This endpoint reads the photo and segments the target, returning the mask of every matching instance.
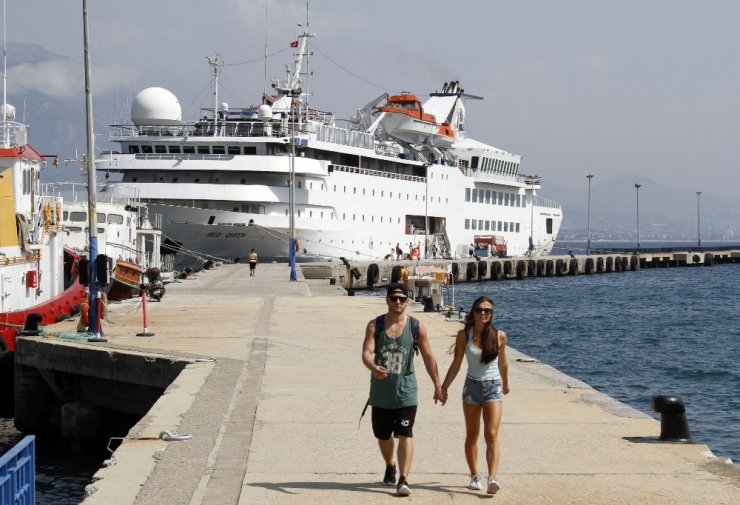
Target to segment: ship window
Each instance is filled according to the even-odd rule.
[[[473,219],[471,223],[472,227],[472,230],[477,230],[477,220]]]
[[[391,192],[389,192],[389,198],[392,198],[393,197],[393,193]]]
[[[322,220],[323,218],[323,211],[321,211],[320,216]]]
[[[213,224],[215,221],[215,215],[214,217],[213,215],[209,217],[207,224]]]
[[[195,183],[199,183],[200,182],[200,178],[195,178],[194,181]]]
[[[381,195],[379,196],[384,197],[384,190],[381,190]]]
[[[107,222],[110,224],[123,224],[124,219],[122,215],[113,214],[109,214],[108,217]]]
[[[485,223],[485,230],[488,231],[490,230],[490,221],[486,220]]]
[[[516,225],[516,232],[519,233],[520,231],[520,223],[517,222]]]
[[[300,217],[301,216],[301,212],[299,209],[297,212],[297,217]]]
[[[69,232],[80,232],[82,231],[82,227],[70,226],[69,226],[65,229]]]
[[[244,154],[247,155],[256,155],[257,153],[256,147],[254,146],[246,146],[248,147],[244,147]]]
[[[186,154],[194,154],[195,152],[195,146],[183,146],[183,153]]]
[[[213,146],[212,150],[213,154],[221,155],[225,154],[226,151],[224,146]]]
[[[138,176],[137,178],[136,176],[132,178],[132,182],[136,182],[138,178]]]
[[[181,149],[180,146],[169,146],[169,152],[172,154],[179,154],[181,153]]]
[[[346,215],[344,212],[342,215],[342,219],[345,220],[346,220]]]
[[[465,229],[470,229],[470,219],[465,219]]]
[[[362,193],[364,196],[366,193],[366,188],[363,188]]]
[[[152,146],[148,145],[143,145],[142,148],[142,153],[152,153]]]
[[[498,195],[498,203],[499,205],[503,205],[504,192],[499,192]]]
[[[517,207],[521,207],[521,195],[517,194],[516,197],[516,205]]]
[[[140,149],[138,145],[130,145],[129,148],[129,153],[132,154],[136,154],[140,152]]]
[[[508,227],[509,223],[507,222],[502,223],[504,224],[504,230],[502,231],[507,232],[508,232]]]
[[[178,177],[173,177],[172,180],[173,183],[178,182]]]
[[[375,189],[373,189],[372,192],[372,196],[375,196]]]
[[[343,192],[346,193],[346,186],[343,187]]]
[[[358,189],[355,187],[353,189],[353,194],[356,194],[357,192],[356,190]]]
[[[155,145],[154,147],[155,153],[159,153],[161,154],[163,153],[167,153],[167,147],[164,145]]]
[[[239,155],[240,153],[240,147],[238,146],[228,146],[227,149],[228,154],[231,155]]]
[[[552,232],[553,226],[553,222],[552,218],[547,218],[546,221],[546,233],[550,234],[554,233]]]
[[[478,220],[478,228],[479,230],[483,230],[483,220]]]
[[[473,156],[471,159],[471,168],[475,169],[478,168],[479,157],[477,156]]]
[[[336,185],[333,186],[333,191],[336,192]]]
[[[63,212],[63,219],[64,221],[68,220],[69,212],[65,210]]]
[[[197,153],[200,154],[210,154],[210,147],[208,146],[197,146]]]
[[[309,217],[312,217],[313,213],[312,215],[312,211],[309,211]]]
[[[503,226],[501,221],[498,221],[497,224],[497,231],[502,231],[502,226]]]
[[[471,200],[471,189],[469,188],[465,188],[465,201],[468,202]]]
[[[97,221],[99,224],[107,222],[106,221],[106,214],[102,213],[97,213]]]
[[[354,213],[352,219],[354,221],[356,220],[356,216]]]
[[[87,214],[84,212],[76,212],[74,211],[69,213],[69,220],[72,222],[85,222],[87,219]]]
[[[101,227],[97,228],[98,235],[99,234],[105,234],[105,228],[99,228]]]

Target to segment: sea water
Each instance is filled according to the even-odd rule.
[[[691,434],[694,441],[707,444],[716,456],[728,457],[740,463],[740,263],[707,267],[644,269],[632,272],[556,277],[541,277],[455,285],[455,304],[468,310],[476,296],[487,295],[495,300],[494,324],[507,332],[510,346],[555,368],[634,408],[659,419],[659,415],[649,409],[652,397],[659,394],[679,395],[684,401]],[[450,289],[445,301],[449,303],[452,294]]]

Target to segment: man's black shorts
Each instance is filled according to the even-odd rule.
[[[416,415],[417,405],[396,409],[386,409],[378,407],[372,407],[372,424],[375,437],[382,440],[389,440],[392,434],[396,436],[413,437],[412,431]]]

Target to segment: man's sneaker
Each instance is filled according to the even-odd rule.
[[[471,475],[471,479],[468,488],[472,490],[480,490],[482,489],[482,485],[480,479],[478,475]]]
[[[496,481],[494,477],[489,476],[488,479],[487,494],[495,494],[500,490],[500,486],[498,482]]]
[[[386,466],[385,474],[383,480],[383,485],[388,486],[392,486],[396,484],[396,468],[395,464]]]
[[[411,491],[408,484],[406,480],[402,475],[399,480],[397,488],[397,492],[398,496],[409,496],[411,493]]]

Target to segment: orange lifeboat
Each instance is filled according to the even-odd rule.
[[[416,95],[408,92],[403,92],[399,94],[389,96],[385,105],[378,107],[377,113],[383,115],[380,121],[386,131],[391,135],[403,141],[415,144],[424,143],[433,145],[448,146],[455,141],[455,132],[449,122],[439,123],[434,115],[425,112],[421,102]]]

